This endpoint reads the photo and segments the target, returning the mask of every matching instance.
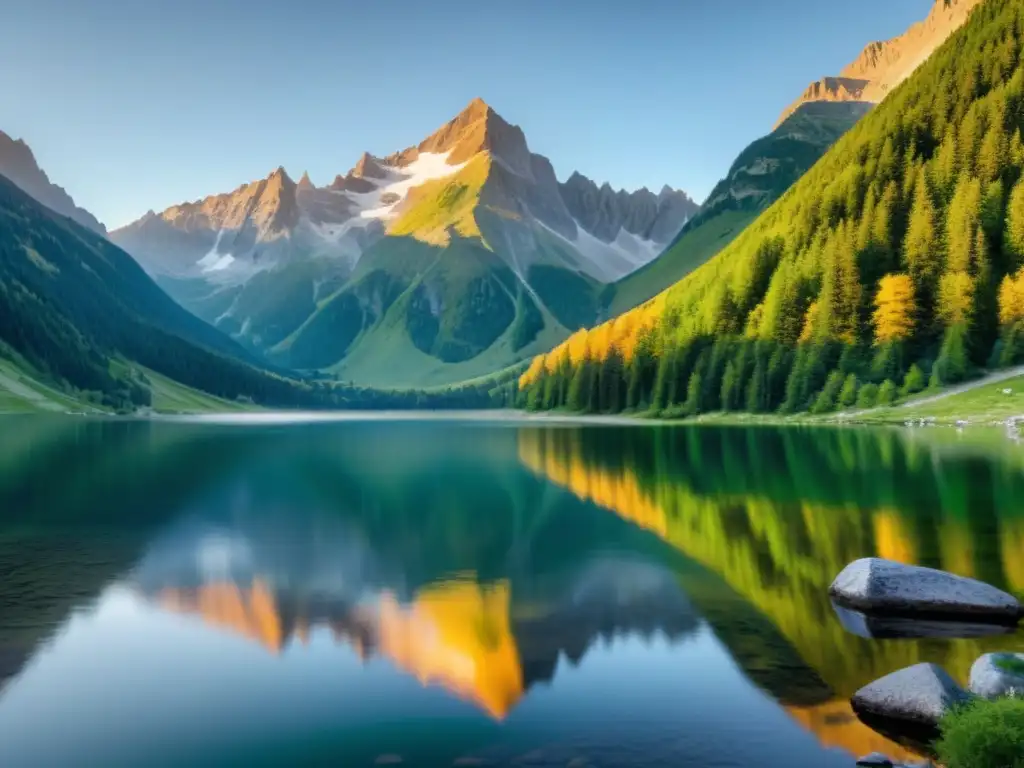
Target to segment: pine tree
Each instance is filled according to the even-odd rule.
[[[585,412],[588,407],[590,384],[590,363],[589,358],[585,358],[582,362],[575,367],[567,395],[567,407],[574,412]]]
[[[924,390],[926,386],[926,379],[923,371],[916,363],[910,367],[905,377],[902,389],[904,396],[907,396],[918,393]]]
[[[891,406],[895,401],[898,395],[897,387],[891,379],[886,379],[878,390],[877,403],[880,406]]]
[[[811,412],[818,414],[830,412],[835,410],[845,379],[841,372],[837,370],[829,374],[824,387],[816,399]]]
[[[980,146],[977,161],[977,172],[982,183],[987,184],[997,179],[1000,175],[1004,166],[1008,147],[1007,136],[1003,133],[1002,120],[993,120]]]
[[[1008,326],[1024,319],[1024,266],[1015,274],[1006,276],[1002,281],[999,292],[999,319],[1001,324]]]
[[[859,390],[856,404],[857,408],[862,409],[872,408],[876,406],[878,402],[878,398],[879,388],[877,384],[871,383],[866,383]]]
[[[846,376],[838,398],[838,405],[843,408],[852,408],[856,403],[859,385],[857,377],[853,372]]]
[[[946,222],[946,235],[947,251],[946,270],[968,272],[976,259],[975,249],[981,213],[981,182],[977,179],[962,176],[947,211]]]
[[[935,214],[925,176],[922,171],[917,181],[903,250],[904,258],[915,286],[915,292],[926,297],[932,295],[941,266],[941,262],[937,247],[935,227]]]
[[[1006,215],[1006,227],[1003,240],[1003,250],[1008,255],[1007,268],[1013,269],[1024,265],[1024,175],[1012,188]]]

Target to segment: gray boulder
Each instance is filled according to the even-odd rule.
[[[1012,595],[982,582],[933,569],[899,563],[878,558],[865,558],[851,563],[836,578],[828,591],[836,604],[869,614],[959,619],[980,622],[1016,624],[1024,613],[1021,605]]]
[[[922,663],[898,671],[879,679],[859,690],[850,701],[858,715],[885,720],[899,721],[926,727],[935,727],[950,708],[970,701],[971,695],[965,691],[940,667],[934,664]]]
[[[969,681],[969,688],[972,693],[988,699],[993,699],[1011,695],[1024,696],[1024,654],[1000,653],[990,653],[982,656],[972,666]]]

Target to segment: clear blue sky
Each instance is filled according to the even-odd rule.
[[[361,0],[24,0],[5,8],[0,33],[0,129],[28,141],[47,173],[109,226],[120,226],[152,209],[228,190],[284,165],[296,179],[306,169],[319,185],[350,168],[363,150],[382,155],[418,142],[479,95],[525,131],[532,150],[548,156],[563,180],[573,169],[618,187],[674,185],[702,200],[744,146],[770,129],[780,111],[815,77],[836,73],[870,41],[894,36],[928,13],[932,0],[860,0],[837,7],[832,0]]]

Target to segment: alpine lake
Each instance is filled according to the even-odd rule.
[[[938,662],[962,683],[976,657],[991,650],[1024,651],[1024,631],[963,638],[906,639],[847,628],[826,593],[834,576],[851,560],[872,555],[949,570],[1024,595],[1024,445],[982,430],[693,426],[588,424],[481,414],[463,417],[386,415],[337,418],[278,415],[144,420],[29,416],[0,419],[0,764],[6,768],[84,766],[470,766],[851,768],[856,757],[877,750],[899,759],[916,756],[858,721],[849,696],[875,678],[920,661]]]

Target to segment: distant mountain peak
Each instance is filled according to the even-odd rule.
[[[53,183],[39,165],[30,146],[22,139],[15,139],[0,130],[0,175],[5,176],[23,191],[50,209],[102,235],[106,235],[106,229],[91,213],[77,206],[72,197],[61,187]]]
[[[843,69],[838,77],[826,76],[812,83],[796,101],[785,109],[773,128],[778,128],[804,104],[818,102],[862,102],[876,105],[893,89],[906,79],[943,43],[966,21],[970,12],[984,0],[935,0],[929,15],[923,20],[912,25],[904,34],[886,41],[875,41],[868,44],[857,58]]]
[[[312,189],[316,187],[311,180],[307,170],[307,172],[304,172],[297,185],[299,189]]]
[[[350,175],[359,178],[365,178],[382,179],[386,177],[386,173],[377,160],[367,152],[363,152],[353,169],[350,171]]]

